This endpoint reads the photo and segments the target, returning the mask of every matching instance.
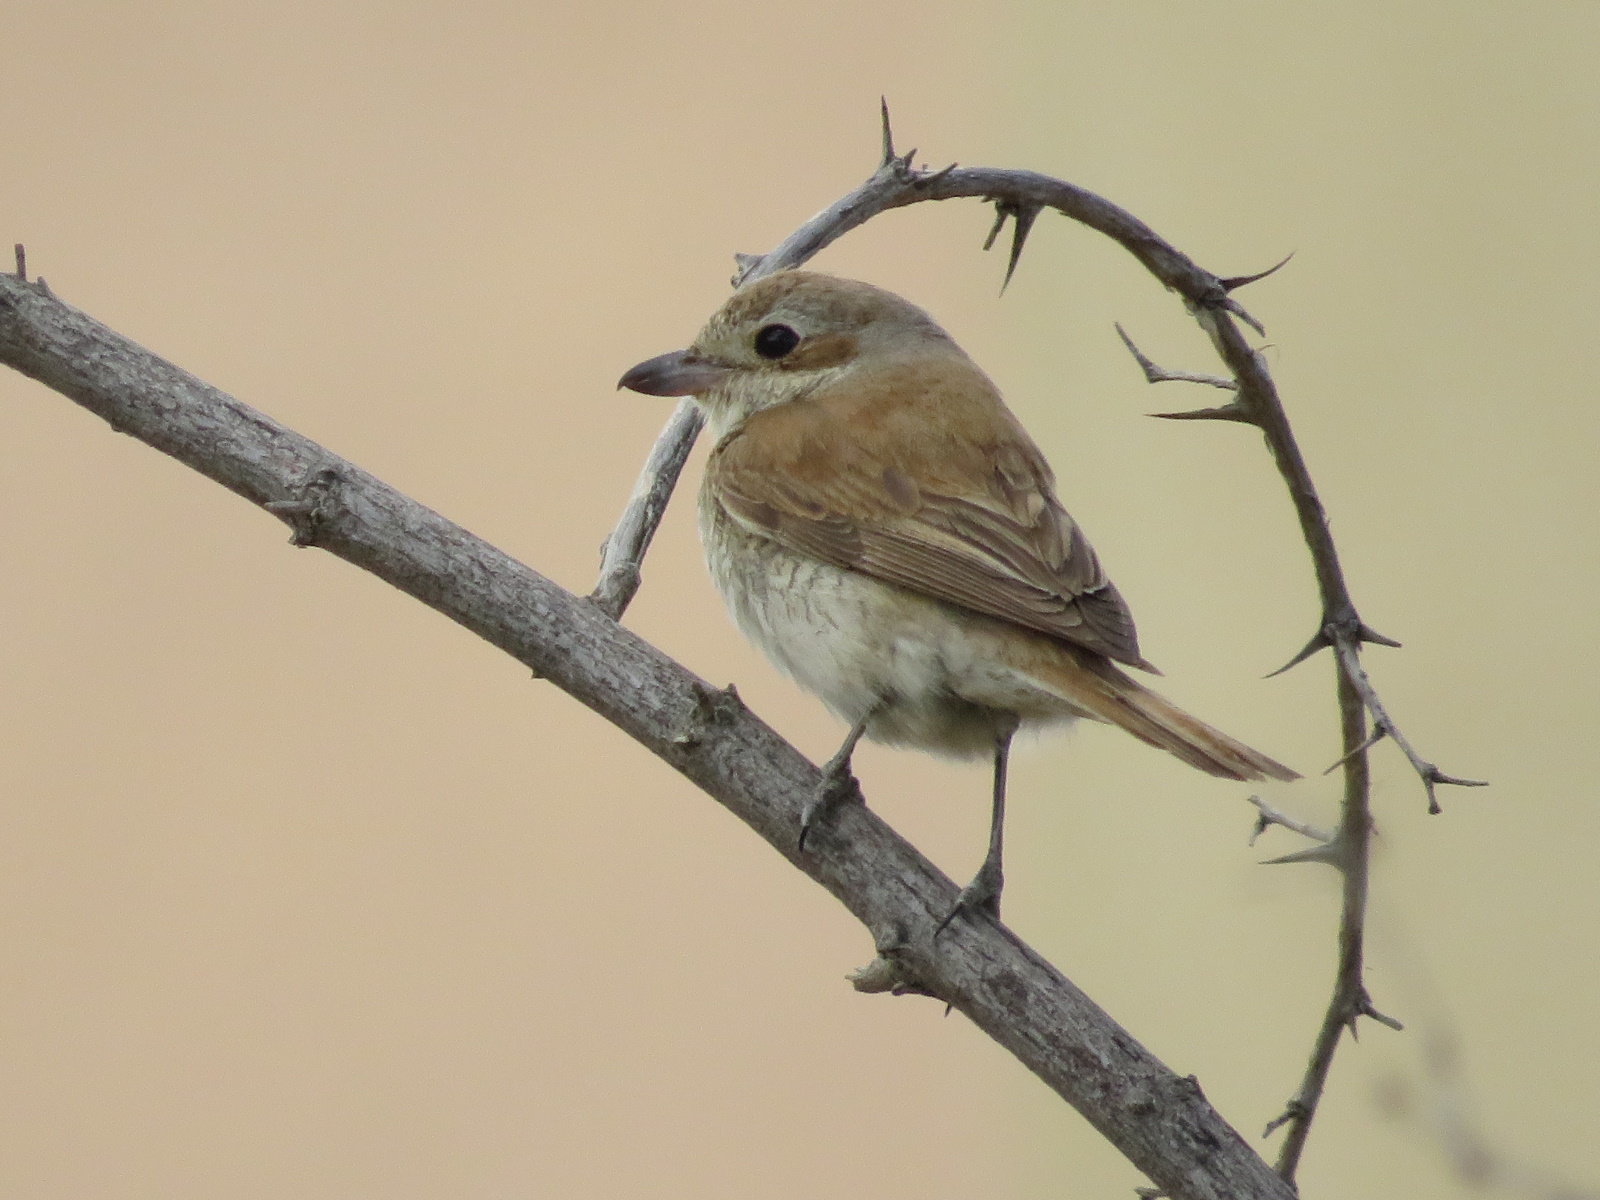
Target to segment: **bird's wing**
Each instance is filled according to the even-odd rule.
[[[1123,663],[1153,670],[1140,655],[1132,616],[1081,531],[1054,496],[1049,467],[1009,414],[983,423],[978,438],[958,439],[962,449],[923,438],[859,437],[850,424],[792,403],[758,414],[716,448],[708,468],[708,488],[731,518],[747,529],[805,555],[1081,645]]]

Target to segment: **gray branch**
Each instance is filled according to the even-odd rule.
[[[1293,1197],[1293,1191],[1206,1102],[1196,1081],[1174,1075],[1050,964],[1002,925],[985,921],[956,923],[933,944],[931,933],[956,896],[957,886],[863,805],[843,810],[802,857],[796,850],[801,810],[820,780],[817,769],[742,705],[733,691],[714,688],[614,621],[598,602],[579,598],[355,466],[153,354],[18,277],[0,274],[0,360],[285,520],[297,544],[316,546],[371,572],[494,644],[610,721],[732,811],[795,866],[829,890],[871,931],[879,958],[858,980],[859,988],[932,995],[960,1010],[1083,1114],[1114,1145],[1173,1200]]]

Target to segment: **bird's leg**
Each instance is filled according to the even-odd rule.
[[[1004,882],[1002,865],[1005,800],[1009,748],[1016,726],[1014,725],[997,735],[995,745],[992,811],[988,850],[984,861],[971,883],[962,889],[954,905],[934,931],[935,938],[962,912],[981,911],[998,920],[1000,913],[1000,898]]]
[[[829,815],[837,805],[848,802],[862,802],[864,799],[851,769],[851,757],[868,724],[878,711],[877,705],[852,727],[840,749],[821,769],[822,777],[815,791],[803,809],[797,849],[803,852],[812,829]]]

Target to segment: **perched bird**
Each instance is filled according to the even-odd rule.
[[[801,846],[832,805],[859,794],[849,766],[860,738],[957,757],[994,756],[991,840],[983,866],[939,927],[963,911],[999,912],[1006,769],[1010,742],[1018,728],[1089,718],[1118,726],[1209,774],[1235,780],[1294,779],[1297,773],[1190,716],[1128,675],[1117,664],[1155,671],[1140,654],[1131,614],[1082,533],[1055,496],[1053,471],[986,375],[927,313],[897,295],[864,283],[792,269],[736,291],[687,348],[639,363],[618,386],[658,396],[695,395],[716,438],[699,496],[699,523],[710,572],[741,630],[779,667],[851,726],[802,819]]]

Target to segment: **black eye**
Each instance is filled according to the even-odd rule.
[[[781,324],[772,324],[762,327],[756,334],[754,340],[754,348],[759,355],[770,360],[780,359],[789,353],[799,344],[801,337],[794,328]]]

